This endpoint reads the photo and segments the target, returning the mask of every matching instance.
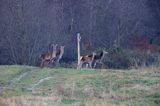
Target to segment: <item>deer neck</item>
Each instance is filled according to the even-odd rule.
[[[56,47],[54,47],[52,51],[52,57],[55,57],[56,55]]]
[[[99,56],[101,60],[101,58],[102,58],[104,54],[103,51],[102,51]]]
[[[103,51],[102,51],[99,56],[99,61],[101,62],[104,56],[104,55]]]
[[[104,57],[104,52],[102,50],[100,57],[100,61],[101,63]]]
[[[56,56],[60,55],[61,51],[58,49],[57,53],[56,51]]]
[[[93,61],[95,56],[95,54],[93,54],[92,57],[91,61]]]
[[[64,53],[64,48],[60,48],[60,52],[57,62],[59,62],[62,57]]]
[[[60,53],[60,55],[63,55],[64,52],[64,48],[61,48]]]

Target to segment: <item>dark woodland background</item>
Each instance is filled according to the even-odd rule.
[[[66,45],[65,52],[63,58],[61,62],[67,63],[76,62],[77,54],[77,32],[81,33],[82,40],[81,45],[81,54],[87,54],[96,51],[98,52],[104,48],[109,52],[108,56],[104,60],[105,65],[110,68],[125,68],[142,66],[155,65],[159,65],[160,61],[160,0],[0,0],[0,64],[17,64],[34,65],[38,65],[40,61],[38,57],[42,53],[49,51],[49,44],[53,43],[61,45]]]

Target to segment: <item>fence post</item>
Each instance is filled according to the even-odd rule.
[[[81,37],[79,32],[77,35],[77,44],[78,42],[77,46],[78,44],[77,50],[78,56],[78,60],[77,69],[81,68],[79,67],[80,63],[80,45]]]

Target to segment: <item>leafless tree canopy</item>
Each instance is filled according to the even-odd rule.
[[[136,35],[142,36],[146,36],[151,39],[156,38],[160,36],[160,4],[159,0],[1,0],[0,3],[0,64],[21,64],[34,65],[39,64],[38,56],[44,52],[49,51],[48,45],[52,43],[62,45],[66,45],[64,56],[64,61],[72,61],[76,59],[77,36],[76,36],[78,32],[81,33],[82,39],[82,49],[88,48],[87,50],[90,52],[100,47],[110,48],[114,46],[114,42],[119,47],[126,48],[130,48],[129,41],[130,38]]]

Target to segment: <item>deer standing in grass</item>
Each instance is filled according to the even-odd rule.
[[[95,55],[93,61],[94,61],[94,65],[93,68],[95,68],[98,62],[99,63],[103,64],[102,61],[106,53],[107,54],[109,53],[104,50],[102,51],[101,52],[99,55]]]
[[[107,54],[109,53],[104,50],[102,51],[101,52],[99,55],[95,55],[93,61],[95,61],[94,64],[93,68],[95,68],[98,62],[99,63],[103,64],[102,61],[106,53]]]
[[[92,68],[92,64],[94,59],[94,56],[97,54],[93,52],[91,55],[81,56],[80,59],[80,68],[82,68],[83,64],[86,63],[88,64],[90,68]]]
[[[56,58],[56,54],[57,44],[56,45],[52,44],[51,43],[52,51],[53,52],[44,53],[40,55],[40,59],[42,60],[41,63],[40,67],[44,67],[45,63],[47,63],[47,66],[49,62],[55,58]]]

